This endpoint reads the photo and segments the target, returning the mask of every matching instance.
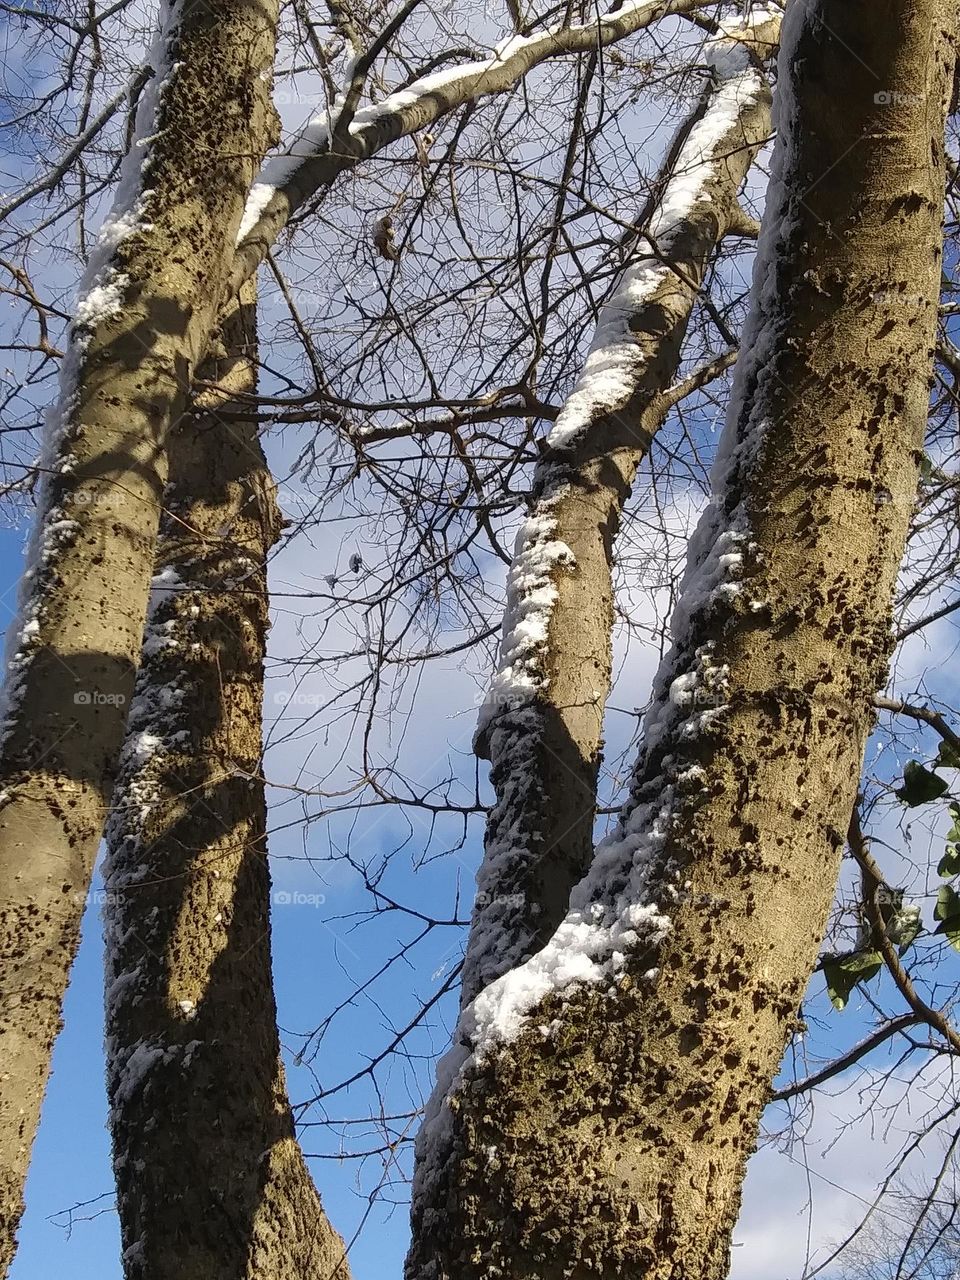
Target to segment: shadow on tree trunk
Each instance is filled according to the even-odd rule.
[[[171,480],[162,527],[154,596],[108,836],[106,879],[108,1087],[126,1275],[130,1278],[227,1280],[270,1275],[343,1279],[347,1273],[343,1242],[330,1228],[296,1140],[280,1056],[270,957],[270,891],[261,754],[264,645],[268,619],[265,560],[281,528],[272,485],[252,421],[225,424],[212,414],[184,424],[171,445]],[[255,351],[250,299],[225,336],[235,360]]]

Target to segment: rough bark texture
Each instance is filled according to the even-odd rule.
[[[418,1154],[409,1280],[488,1280],[492,1277],[723,1280],[745,1167],[769,1087],[816,955],[830,902],[871,718],[870,702],[889,656],[891,595],[915,494],[939,288],[944,167],[943,108],[953,63],[954,7],[933,0],[798,0],[786,20],[780,76],[786,82],[773,186],[754,288],[754,309],[719,471],[717,497],[693,546],[672,654],[659,675],[642,754],[620,830],[598,853],[578,919],[603,918],[624,885],[638,884],[658,923],[598,966],[592,982],[575,983],[524,1007],[517,984],[537,972],[550,947],[483,994],[488,1010],[509,991],[528,1016],[512,1034],[486,1035],[424,1127]]]
[[[676,377],[688,321],[713,254],[739,213],[738,192],[751,163],[770,130],[770,94],[764,77],[756,70],[758,93],[746,95],[737,118],[713,140],[703,159],[704,171],[698,198],[667,236],[653,237],[657,252],[652,254],[650,232],[674,181],[690,181],[690,134],[716,107],[718,87],[678,132],[639,224],[641,233],[624,273],[646,273],[651,281],[623,321],[629,330],[633,367],[615,402],[596,405],[568,444],[547,448],[534,477],[533,529],[544,520],[568,552],[549,574],[556,597],[550,609],[545,641],[527,665],[537,690],[531,698],[495,690],[475,745],[478,754],[489,759],[496,798],[489,821],[463,981],[464,1005],[482,988],[544,943],[566,913],[571,888],[584,873],[592,855],[597,779],[602,753],[602,723],[610,685],[613,612],[613,551],[621,515],[642,460],[671,407],[664,394]],[[748,47],[757,58],[774,53],[780,22],[774,19],[752,30]],[[527,555],[533,539],[520,535],[516,558]]]
[[[327,1280],[347,1278],[343,1241],[328,1223],[296,1140],[280,1057],[270,959],[270,882],[266,847],[261,722],[264,647],[267,624],[266,556],[279,531],[279,514],[254,423],[207,416],[187,420],[170,437],[170,476],[158,552],[157,597],[151,611],[108,835],[106,879],[108,1094],[127,1280]],[[224,336],[230,368],[207,367],[211,381],[245,367],[252,377],[253,304],[247,301]]]
[[[140,229],[117,245],[104,270],[118,305],[82,310],[72,336],[74,356],[41,509],[41,553],[32,582],[29,629],[21,635],[11,684],[0,768],[0,1230],[0,1276],[12,1257],[25,1175],[94,855],[100,837],[140,647],[165,473],[164,448],[167,431],[183,409],[193,372],[214,321],[249,182],[266,147],[274,119],[265,72],[273,63],[275,0],[188,0],[175,15],[168,52],[173,69],[164,85],[142,180],[146,195]]]

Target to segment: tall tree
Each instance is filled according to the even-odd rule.
[[[0,1086],[0,1274],[8,1264],[22,1204],[21,1191],[93,861],[107,811],[136,664],[153,563],[169,432],[180,416],[222,304],[255,270],[292,214],[364,158],[463,106],[509,89],[543,61],[619,41],[665,16],[696,11],[698,0],[648,0],[579,25],[557,24],[457,69],[418,77],[374,107],[357,112],[373,64],[417,6],[405,4],[354,60],[334,105],[253,183],[260,160],[275,137],[276,116],[269,95],[278,6],[268,0],[222,0],[213,4],[179,0],[163,9],[163,26],[114,207],[89,262],[70,330],[59,398],[47,430],[37,525],[9,657],[0,777],[1,1045],[9,1070]],[[122,94],[102,111],[49,174],[3,206],[4,216],[57,184],[118,108]],[[129,93],[140,92],[145,77],[137,76]]]
[[[165,448],[217,313],[228,269],[237,284],[254,268],[291,211],[359,159],[475,98],[501,92],[545,59],[617,41],[669,13],[694,10],[693,0],[652,1],[583,25],[555,27],[517,42],[509,55],[471,61],[457,77],[426,75],[361,120],[354,119],[360,91],[375,59],[415,6],[405,5],[353,67],[329,129],[313,130],[312,146],[280,161],[286,185],[257,184],[241,229],[254,231],[238,263],[231,264],[251,177],[272,136],[273,116],[267,97],[276,19],[275,7],[174,4],[167,13],[115,210],[107,221],[81,289],[57,408],[47,439],[40,517],[12,650],[6,713],[3,808],[0,824],[0,893],[7,978],[1,1031],[10,1068],[1,1094],[5,1187],[3,1267],[9,1259],[23,1179],[95,848],[109,803],[125,708],[130,695],[166,466]],[[4,204],[4,216],[57,183],[118,107],[116,96],[45,179]]]
[[[252,285],[223,327],[220,358],[211,358],[203,371],[217,406],[184,418],[171,436],[155,588],[107,835],[106,889],[108,1089],[125,1272],[129,1280],[237,1280],[241,1277],[347,1278],[344,1243],[328,1224],[296,1139],[280,1055],[271,973],[269,869],[267,863],[261,721],[264,646],[268,622],[266,559],[280,532],[280,516],[254,421],[238,413],[227,423],[216,409],[231,409],[233,394],[254,389],[256,376],[255,297]]]
[[[626,1223],[624,1248],[671,1266],[694,1194],[650,1156],[636,1118],[651,1090],[690,1103],[664,1145],[693,1172],[718,1143],[750,1145],[754,1078],[714,1125],[720,1055],[738,1052],[712,984],[724,946],[711,939],[686,971],[700,906],[741,965],[719,976],[758,998],[757,957],[774,930],[749,897],[770,871],[771,794],[791,778],[773,779],[767,749],[782,753],[826,696],[795,687],[786,581],[804,536],[822,538],[793,585],[809,605],[796,644],[829,657],[835,602],[813,599],[818,564],[830,591],[829,531],[790,526],[772,462],[729,476],[734,528],[717,554],[709,618],[685,599],[624,824],[565,921],[571,885],[591,858],[593,810],[606,815],[646,637],[659,642],[667,610],[645,608],[647,592],[673,593],[675,529],[703,490],[713,415],[738,341],[744,290],[737,264],[756,225],[736,208],[737,187],[766,125],[764,78],[728,44],[742,7],[638,0],[605,12],[530,10],[489,11],[472,35],[468,13],[412,2],[390,16],[333,5],[329,22],[298,0],[285,8],[278,97],[315,74],[328,103],[253,184],[228,276],[235,286],[265,257],[264,389],[252,388],[248,360],[219,362],[220,392],[202,393],[204,436],[167,431],[172,467],[140,685],[111,819],[108,920],[112,1123],[128,1273],[331,1269],[342,1259],[293,1141],[270,994],[258,712],[265,556],[276,515],[253,424],[301,424],[274,436],[288,514],[271,661],[299,690],[269,731],[276,831],[301,830],[310,876],[346,866],[370,904],[341,929],[333,907],[305,945],[339,933],[322,988],[331,1003],[298,1044],[298,1115],[329,1158],[355,1158],[370,1198],[393,1198],[434,1040],[433,1013],[454,987],[463,911],[456,859],[485,815],[484,775],[470,761],[468,714],[436,733],[438,681],[480,669],[501,622],[500,561],[527,509],[511,575],[504,658],[476,744],[491,757],[496,796],[465,970],[460,1049],[473,1050],[477,1107],[485,1107],[483,1055],[522,1028],[545,984],[587,1004],[583,1044],[563,1031],[564,1008],[546,1001],[524,1089],[506,1066],[506,1089],[469,1131],[462,1179],[449,1111],[424,1136],[426,1155],[453,1153],[439,1235],[481,1206],[469,1142],[506,1109],[504,1203],[518,1185],[528,1237],[507,1203],[498,1226],[463,1233],[476,1260],[500,1231],[519,1259],[541,1226],[557,1268],[593,1265],[603,1221]],[[26,189],[2,202],[2,292],[16,295],[27,323],[21,419],[0,429],[8,478],[30,471],[16,433],[32,426],[41,382],[55,361],[60,285],[26,249],[75,224],[79,246],[125,140],[117,114],[144,86],[118,39],[141,20],[126,0],[101,12],[71,0],[56,13],[21,7],[3,19],[61,41],[70,107],[10,111],[33,159],[38,120],[52,145]],[[795,1037],[800,1078],[775,1091],[796,1126],[807,1093],[889,1044],[925,1062],[957,1038],[938,989],[957,918],[955,828],[942,861],[937,938],[923,931],[905,966],[886,928],[890,902],[904,899],[894,859],[880,871],[864,838],[850,838],[865,887],[841,879],[822,964],[832,997],[869,1001],[876,1026],[848,1051],[823,1063]],[[827,415],[822,435],[841,432],[834,403],[872,361],[855,347],[864,323],[928,324],[930,294],[900,288],[913,259],[856,314],[836,308],[857,360],[828,346],[802,283],[836,294],[826,228],[803,249],[787,243],[782,260],[813,374],[801,375],[750,328],[737,393],[741,411],[765,362]],[[902,634],[948,613],[956,563],[950,257],[946,258],[939,390],[931,407],[912,555],[897,598]],[[959,742],[933,698],[885,700],[896,746],[864,771],[863,825],[949,787],[914,760],[900,789],[906,723],[941,737],[935,768],[951,770]],[[798,502],[823,489],[831,529],[849,514],[832,489],[868,483],[860,455],[796,465]],[[914,107],[903,80],[873,85],[870,148]],[[662,835],[713,903],[675,903],[655,847]],[[394,814],[424,837],[428,884],[403,876],[402,842],[382,838]],[[740,845],[722,829],[736,775],[760,771]],[[652,1177],[680,1225],[629,1235]],[[792,955],[788,883],[769,899],[789,954],[770,979],[782,1004]],[[660,949],[677,971],[659,978],[638,953],[673,913],[680,923]],[[775,588],[753,621],[764,658],[737,634],[739,601],[760,603],[765,573]],[[100,320],[123,289],[108,273],[81,305],[81,317]],[[886,360],[883,331],[873,376],[898,395],[915,364]],[[556,1175],[580,1143],[595,1153],[587,1191]],[[613,619],[615,650],[630,644],[600,747]],[[82,688],[75,716],[101,716],[127,695]],[[137,461],[102,456],[113,490],[137,489]],[[763,733],[743,708],[759,687],[781,719]],[[49,575],[42,613],[61,608],[78,580]],[[813,880],[813,812],[791,874]],[[811,420],[783,415],[786,446],[817,436]],[[598,976],[615,991],[600,1011],[576,990]],[[761,1025],[758,1080],[773,1059],[774,1015]],[[720,643],[747,661],[730,677],[705,646]],[[812,767],[814,802],[826,813],[832,770]],[[853,676],[840,664],[844,716],[860,714]],[[813,180],[837,150],[817,154],[817,134],[801,155]],[[674,114],[685,120],[661,165],[654,161]],[[842,226],[856,251],[879,219]],[[600,331],[580,381],[573,380],[598,311]],[[717,1172],[724,1194],[741,1176],[733,1155]],[[670,1016],[634,1009],[628,982]],[[693,814],[701,766],[714,799]],[[895,489],[877,485],[873,504],[884,520]],[[667,1101],[650,1106],[651,1126],[667,1132]],[[697,1035],[718,1054],[696,1073]],[[801,933],[816,904],[798,891]],[[393,975],[430,955],[410,985]],[[556,1116],[568,1118],[575,1137],[556,1141]],[[496,1184],[497,1140],[482,1150]],[[891,977],[853,989],[884,963]],[[675,1071],[670,1038],[691,1055]],[[907,234],[924,231],[906,199]],[[831,20],[856,55],[873,55]],[[655,790],[665,814],[640,811]],[[780,16],[750,5],[754,25]],[[374,999],[386,1025],[361,1017]],[[836,192],[812,209],[834,215]]]
[[[709,507],[691,544],[683,589],[673,620],[674,646],[658,674],[628,803],[553,936],[533,957],[486,988],[465,1011],[419,1141],[408,1277],[642,1275],[719,1280],[726,1272],[746,1159],[823,933],[858,781],[874,695],[888,659],[892,593],[915,496],[939,297],[944,166],[943,122],[954,57],[954,5],[797,0],[786,20],[780,58],[778,134],[748,324]]]
[[[102,829],[140,647],[166,466],[165,439],[187,401],[191,379],[213,324],[250,182],[275,127],[268,75],[273,59],[276,5],[269,0],[185,0],[168,8],[155,55],[154,78],[137,119],[142,146],[131,147],[116,204],[91,260],[71,330],[58,403],[49,426],[39,516],[10,659],[0,765],[0,1053],[5,1065],[0,1087],[0,1276],[9,1265],[22,1206],[22,1188],[92,866]]]
[[[758,10],[757,18],[739,36],[717,39],[709,54],[716,84],[679,130],[638,223],[637,241],[620,279],[604,305],[586,366],[544,444],[544,456],[533,477],[533,507],[520,532],[510,574],[500,669],[481,713],[476,750],[489,759],[496,800],[489,821],[463,985],[463,1003],[546,941],[566,913],[571,887],[585,872],[592,856],[598,771],[605,706],[610,686],[614,547],[622,511],[649,445],[671,410],[687,325],[709,267],[724,236],[743,232],[746,221],[737,201],[742,182],[770,128],[770,93],[761,64],[775,49],[781,18]],[[728,361],[722,357],[705,371],[712,375]]]

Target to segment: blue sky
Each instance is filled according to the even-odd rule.
[[[118,1227],[113,1205],[103,1077],[100,919],[95,887],[65,1008],[65,1029],[59,1041],[27,1189],[27,1206],[11,1280],[41,1280],[61,1270],[77,1279],[121,1280]],[[814,1241],[836,1237],[862,1206],[898,1141],[898,1134],[872,1132],[868,1120],[858,1119],[827,1161],[817,1155],[836,1139],[838,1118],[858,1116],[854,1093],[870,1076],[855,1071],[837,1083],[848,1092],[821,1104],[799,1156],[765,1148],[753,1161],[747,1185],[744,1215],[736,1234],[733,1276],[749,1280],[799,1280],[801,1248],[809,1226],[804,1209],[808,1183],[814,1199]],[[306,850],[317,859],[305,862],[301,844],[284,833],[273,840],[275,890],[274,945],[280,1020],[286,1045],[296,1051],[306,1033],[378,963],[389,943],[410,933],[389,917],[359,931],[352,915],[366,904],[360,882],[323,862],[325,833],[314,823]],[[384,1043],[455,960],[460,939],[456,930],[439,930],[422,945],[414,967],[399,966],[371,1000],[345,1010],[308,1066],[298,1066],[288,1057],[290,1091],[296,1101],[312,1096],[318,1081],[327,1086],[357,1070],[372,1047]],[[351,1254],[356,1278],[400,1276],[407,1235],[407,1206],[382,1204],[373,1209]],[[354,1162],[316,1159],[311,1165],[332,1220],[349,1238],[368,1203],[356,1186]],[[822,978],[814,977],[810,1049],[821,1056],[858,1038],[869,1024],[869,1009],[856,994],[844,1015],[833,1014],[824,999]],[[475,840],[456,859],[427,864],[413,877],[401,874],[422,908],[449,906],[452,874],[467,886],[478,851]],[[398,1061],[386,1078],[388,1095],[398,1107],[429,1085],[429,1066]],[[23,531],[0,531],[0,596],[8,607],[20,565]],[[373,816],[367,837],[385,851],[396,849],[404,836],[393,817]],[[328,1101],[326,1114],[333,1118],[362,1114],[370,1095],[360,1086]],[[925,861],[930,813],[916,811],[913,827],[917,858]],[[428,1040],[441,1049],[452,1010],[449,999]],[[324,1145],[313,1129],[305,1129],[302,1142],[307,1153]],[[363,1192],[376,1183],[379,1168],[375,1162],[364,1170]],[[93,1204],[77,1210],[72,1230],[67,1231],[70,1207],[92,1199]],[[792,1252],[783,1252],[783,1240],[793,1240]]]
[[[79,1280],[121,1280],[119,1229],[113,1203],[103,1064],[102,947],[98,875],[95,880],[64,1010],[65,1027],[58,1041],[26,1191],[27,1206],[10,1280],[40,1280],[61,1272]],[[336,919],[365,905],[360,885],[338,875],[332,883],[317,866],[305,862],[298,847],[277,838],[275,844],[274,952],[280,1025],[290,1032],[283,1041],[295,1051],[302,1038],[333,1004],[350,995],[356,983],[382,955],[365,935],[353,935],[353,922]],[[421,950],[421,981],[413,981],[407,968],[377,990],[383,1013],[362,1002],[346,1012],[308,1067],[299,1067],[286,1055],[291,1096],[296,1100],[312,1095],[317,1079],[328,1085],[362,1067],[372,1027],[401,1024],[424,978],[453,963],[460,940],[439,935]],[[352,1253],[356,1276],[400,1275],[407,1236],[407,1209],[384,1203],[374,1208]],[[310,1162],[328,1213],[348,1239],[367,1210],[367,1199],[355,1189],[353,1162],[322,1159]],[[10,621],[23,555],[25,529],[0,529],[0,627]],[[426,868],[417,880],[420,906],[449,902],[447,876]],[[355,1089],[330,1100],[328,1116],[364,1114]],[[385,848],[397,844],[389,822],[378,820]],[[96,1198],[94,1205],[78,1208],[70,1230],[70,1207]],[[304,1150],[311,1151],[311,1132],[304,1130]]]
[[[100,920],[95,887],[64,1012],[66,1027],[59,1041],[27,1190],[27,1206],[10,1280],[40,1280],[62,1272],[74,1279],[120,1280],[119,1235],[112,1200],[103,1075]],[[412,922],[392,916],[359,928],[354,915],[369,904],[358,876],[330,858],[328,841],[345,837],[346,822],[287,827],[299,806],[279,788],[273,793],[274,947],[279,1013],[285,1043],[294,1053],[312,1028],[378,966],[387,948],[415,933]],[[798,1156],[764,1149],[750,1168],[743,1219],[735,1235],[734,1276],[741,1280],[799,1280],[808,1226],[803,1210],[809,1185],[817,1205],[811,1230],[815,1243],[837,1233],[871,1189],[896,1142],[862,1118],[849,1092],[820,1106],[801,1152],[815,1172],[808,1174]],[[363,1068],[365,1056],[381,1048],[443,980],[456,960],[462,935],[455,929],[437,929],[420,944],[410,965],[398,964],[370,997],[346,1006],[309,1062],[299,1066],[288,1053],[289,1091],[297,1102]],[[476,692],[467,676],[450,666],[423,693],[411,732],[411,753],[419,776],[437,776],[448,755],[457,771],[467,772]],[[457,880],[469,894],[480,848],[476,832],[455,855],[419,867],[413,875],[412,855],[426,842],[421,828],[409,852],[398,856],[391,883],[423,910],[447,914]],[[375,1206],[351,1255],[357,1280],[399,1278],[407,1234],[407,1207]],[[355,1162],[317,1159],[311,1165],[332,1220],[348,1238],[360,1222],[380,1172],[375,1159],[364,1165],[358,1190]],[[334,530],[318,542],[291,552],[274,569],[274,581],[305,591],[341,566],[363,532]],[[829,1011],[818,976],[810,1048],[822,1054],[855,1040],[868,1024],[869,1010],[859,997],[842,1016]],[[427,1060],[397,1058],[383,1075],[389,1104],[400,1109],[421,1099],[432,1074]],[[271,775],[281,780],[318,779],[342,745],[335,733],[319,758],[304,766],[297,744],[278,744],[271,758]],[[351,834],[370,855],[394,853],[407,837],[396,815],[373,811]],[[0,533],[0,626],[6,625],[22,561],[24,529],[2,529]],[[652,649],[632,649],[614,702],[641,706],[657,654]],[[291,654],[311,607],[286,601],[270,644],[276,655]],[[266,715],[290,726],[307,713],[297,705],[279,708],[275,694],[292,688],[289,673],[271,669]],[[362,1115],[371,1103],[370,1089],[363,1083],[328,1100],[327,1117]],[[443,1048],[453,1009],[449,997],[413,1046],[420,1053]],[[856,1118],[828,1160],[819,1159],[843,1116]],[[918,861],[925,857],[927,815],[917,815],[914,836]],[[71,1205],[96,1200],[77,1216],[96,1215],[65,1230]],[[306,1152],[331,1144],[310,1127],[302,1135]],[[940,653],[953,652],[953,624],[937,633]],[[931,683],[945,695],[956,692],[955,682],[945,673]],[[626,726],[614,719],[610,736],[625,745]],[[860,1087],[870,1076],[859,1073],[837,1085]],[[455,843],[457,832],[440,830],[435,844]],[[302,687],[311,697],[321,676],[313,673]],[[930,884],[912,886],[924,894],[929,919]],[[912,688],[911,666],[906,665],[905,688]]]

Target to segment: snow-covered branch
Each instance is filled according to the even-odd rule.
[[[545,942],[566,909],[569,890],[583,872],[591,854],[597,768],[603,712],[610,681],[610,630],[612,622],[612,541],[639,462],[675,400],[670,395],[687,323],[707,266],[736,210],[739,183],[769,128],[769,88],[755,53],[772,53],[779,33],[779,13],[758,9],[748,35],[752,48],[724,33],[705,52],[714,85],[706,100],[683,125],[669,148],[657,194],[622,273],[601,310],[586,364],[547,438],[547,452],[534,477],[535,508],[520,528],[508,581],[500,664],[480,713],[476,744],[479,754],[490,756],[497,799],[489,823],[464,977],[465,1002]],[[589,950],[590,925],[578,917],[563,950],[578,936]],[[544,975],[553,974],[552,941],[543,955]]]
[[[470,102],[509,91],[537,66],[550,59],[585,53],[614,43],[640,31],[666,16],[691,14],[704,5],[704,0],[634,0],[590,23],[552,29],[532,36],[513,36],[498,45],[488,58],[436,71],[387,96],[383,101],[355,111],[341,151],[329,146],[339,106],[312,119],[282,154],[269,160],[251,190],[241,228],[232,284],[236,288],[260,264],[293,213],[321,188],[329,186],[339,174],[405,136],[413,134]]]

